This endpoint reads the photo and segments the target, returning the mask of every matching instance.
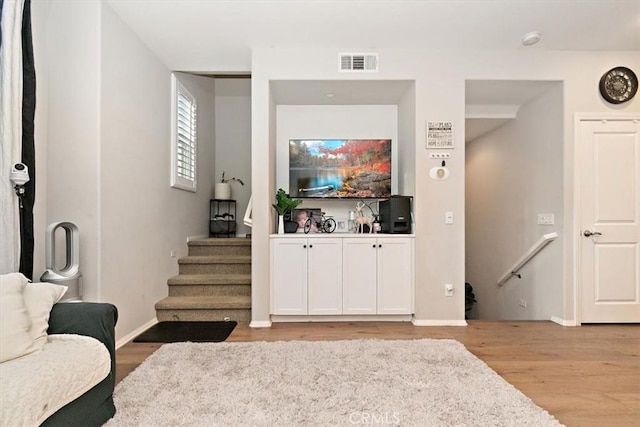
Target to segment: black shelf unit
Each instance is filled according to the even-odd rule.
[[[234,200],[210,199],[210,214],[209,237],[235,237],[236,233],[236,201]]]

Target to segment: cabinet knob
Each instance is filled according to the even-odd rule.
[[[376,246],[377,245],[373,244],[372,247],[375,248]]]
[[[310,243],[309,248],[312,248],[314,246],[311,244]]]
[[[303,248],[307,248],[307,245],[305,244],[304,243]]]
[[[379,244],[378,247],[381,248],[382,246],[383,245]]]

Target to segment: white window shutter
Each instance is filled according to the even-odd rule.
[[[173,98],[174,100],[172,108],[173,113],[172,140],[172,175],[171,186],[177,188],[192,191],[196,191],[197,139],[197,103],[195,98],[180,82],[174,73],[173,80],[174,85]]]

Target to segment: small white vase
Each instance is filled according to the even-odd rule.
[[[231,199],[231,185],[228,183],[216,183],[215,185],[215,189],[214,193],[215,199],[223,200],[227,200]]]
[[[284,217],[283,215],[279,215],[278,218],[278,234],[284,234]]]

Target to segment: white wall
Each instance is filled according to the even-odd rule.
[[[48,88],[48,97],[36,100],[39,119],[41,108],[46,109],[47,115],[46,159],[38,158],[36,166],[41,182],[46,175],[46,223],[69,221],[77,225],[80,232],[80,264],[83,275],[84,297],[88,300],[100,300],[99,251],[100,190],[99,184],[100,170],[100,73],[100,2],[55,1],[48,5],[44,2],[32,2],[34,15],[38,15],[45,8],[49,8],[48,22],[37,22],[46,29],[46,34],[34,29],[34,46],[46,45],[46,51],[36,52],[36,67],[40,57],[45,56],[46,70],[36,69],[38,84]],[[35,252],[41,256],[44,252],[44,235],[36,235]],[[39,211],[42,207],[39,201],[36,206]],[[43,271],[35,271],[38,278]]]
[[[45,81],[48,118],[46,134],[46,164],[38,167],[47,171],[47,223],[66,219],[79,225],[81,240],[81,270],[84,275],[84,300],[111,302],[118,307],[120,314],[116,332],[117,340],[155,319],[154,303],[167,295],[167,279],[177,273],[177,258],[187,254],[187,236],[206,235],[208,230],[208,207],[214,183],[212,172],[214,145],[214,80],[185,75],[185,85],[199,100],[198,193],[170,188],[170,72],[104,2],[55,1],[50,4],[50,12],[44,23],[48,30],[46,34],[34,32],[38,46],[47,40],[47,69],[37,71],[40,79]],[[44,252],[44,239],[36,243],[38,252]],[[176,258],[169,257],[172,250],[176,252]],[[36,10],[42,4],[34,3]]]
[[[244,225],[242,220],[251,194],[251,80],[247,78],[217,78],[215,82],[215,138],[217,142],[215,147],[215,181],[219,183],[223,170],[226,178],[236,177],[242,180],[245,185],[243,186],[236,182],[231,183],[232,197],[237,203],[236,209],[237,237],[251,232],[251,228]]]
[[[553,316],[561,317],[563,294],[562,284],[563,222],[563,114],[562,83],[549,83],[549,91],[520,107],[516,118],[498,129],[466,144],[466,278],[473,286],[477,301],[478,318],[485,320],[548,320]],[[495,283],[527,249],[543,235],[555,231],[561,235],[520,271],[522,279],[512,278],[501,288]],[[555,224],[551,226],[537,225],[538,213],[554,213]],[[519,306],[520,300],[526,301],[527,308]]]
[[[270,80],[327,80],[334,79],[415,80],[415,188],[414,211],[416,218],[416,324],[464,324],[465,238],[464,216],[465,172],[464,122],[465,118],[465,80],[470,79],[528,80],[564,81],[563,130],[564,244],[562,256],[563,270],[562,319],[573,319],[575,282],[573,271],[574,260],[573,187],[573,116],[574,112],[636,111],[640,110],[640,102],[637,98],[623,106],[612,107],[600,98],[597,87],[601,74],[616,65],[623,64],[632,68],[640,68],[637,52],[555,52],[524,48],[501,51],[428,51],[383,49],[379,51],[380,73],[344,74],[335,70],[335,58],[339,49],[265,49],[253,49],[252,61],[253,121],[252,139],[254,200],[254,217],[261,219],[253,227],[253,244],[262,250],[253,252],[253,314],[255,322],[268,321],[269,269],[268,235],[274,225],[266,218],[271,215],[270,196],[276,190],[263,179],[276,171],[276,162],[255,163],[255,158],[268,159],[270,126],[268,118],[271,106]],[[425,150],[425,121],[452,121],[454,128],[454,149],[449,151],[453,157],[446,162],[451,172],[449,179],[440,182],[428,179],[428,171],[438,162],[429,158],[429,150]],[[445,283],[454,283],[454,298],[444,297]],[[454,213],[455,223],[449,226],[443,222],[446,210]],[[256,198],[257,191],[265,191],[266,195]]]
[[[178,273],[177,258],[187,255],[186,236],[207,235],[208,203],[213,187],[212,165],[214,148],[214,79],[177,73],[180,80],[198,101],[198,156],[196,193],[170,187],[171,125],[171,93],[170,72],[120,19],[106,3],[102,10],[101,122],[100,160],[101,164],[100,248],[102,293],[101,300],[112,302],[119,307],[118,337],[155,318],[154,303],[168,295],[167,279]],[[176,256],[170,257],[172,249]]]
[[[397,195],[398,181],[398,109],[395,105],[279,105],[276,110],[277,114],[276,179],[276,188],[283,188],[287,193],[289,189],[289,139],[392,139],[392,193]],[[348,220],[348,212],[355,209],[356,202],[352,200],[303,199],[302,208],[322,208],[328,215],[332,216],[337,220]],[[275,190],[271,197],[275,201]],[[364,213],[370,216],[370,211]],[[377,210],[374,204],[372,209]]]

